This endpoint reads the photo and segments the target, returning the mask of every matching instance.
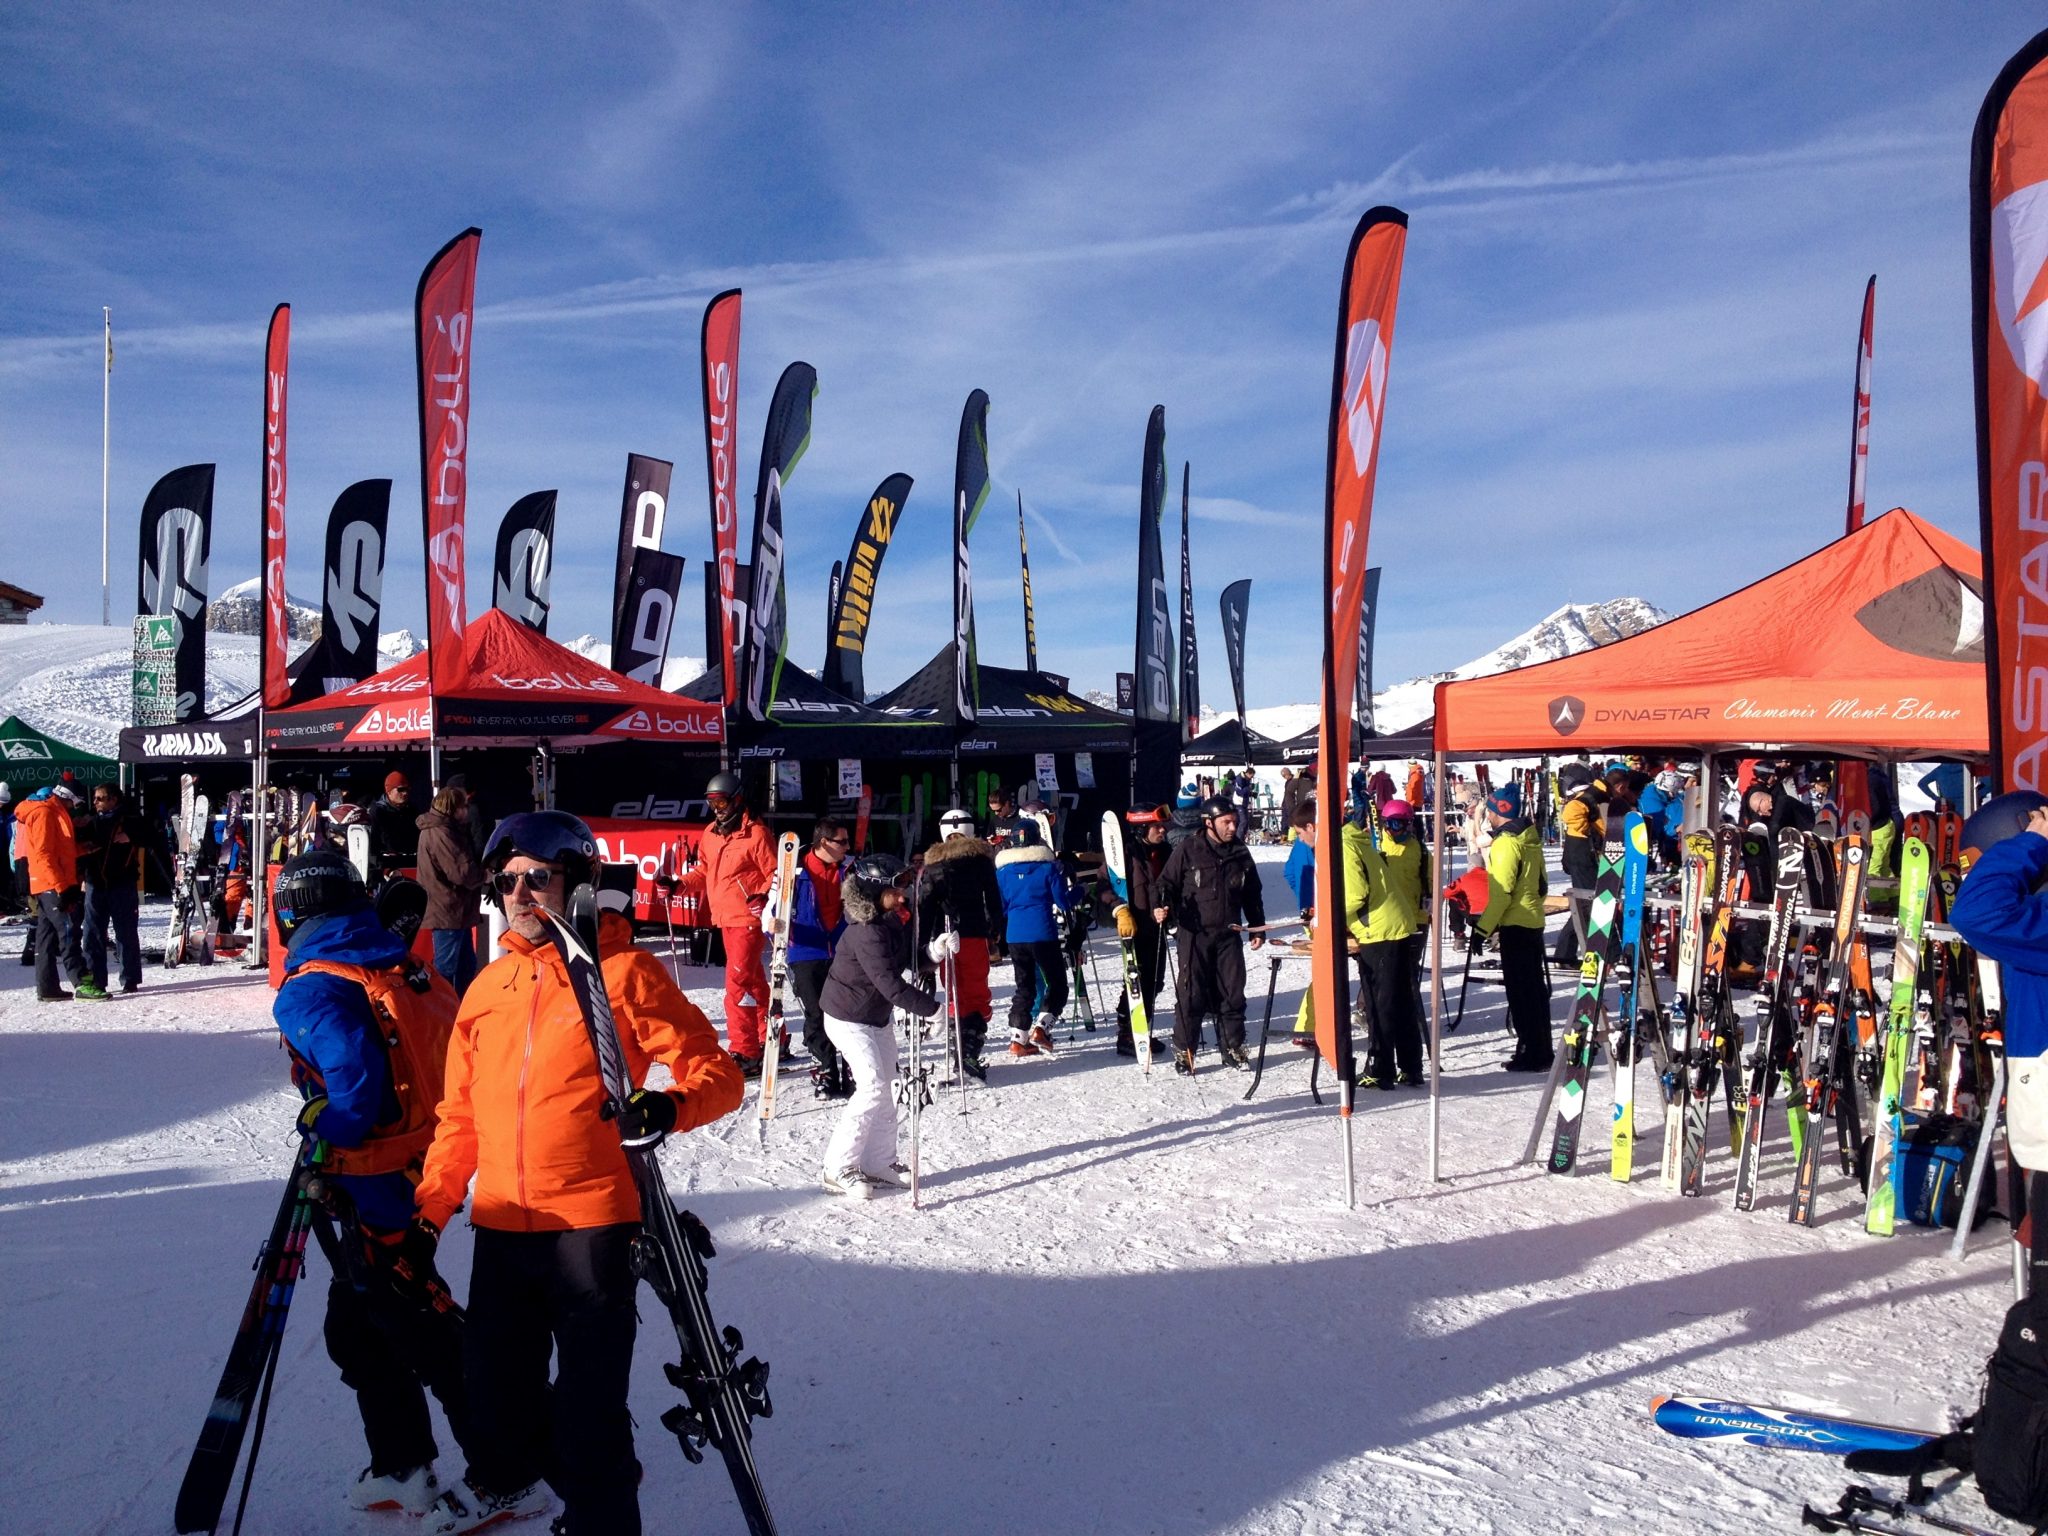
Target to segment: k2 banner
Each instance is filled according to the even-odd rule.
[[[615,659],[624,650],[637,556],[643,552],[660,551],[674,468],[670,462],[638,454],[628,454],[615,568],[613,623],[611,637]]]
[[[557,493],[554,489],[527,494],[512,505],[500,523],[496,542],[493,581],[493,606],[537,632],[545,635],[551,603],[551,578]]]
[[[372,478],[352,484],[336,499],[327,522],[323,563],[323,616],[320,640],[301,659],[293,680],[291,702],[298,703],[364,680],[377,669],[382,576],[392,481]]]
[[[659,688],[685,569],[685,557],[658,550],[642,550],[636,556],[628,599],[628,621],[612,654],[612,669],[651,686]]]
[[[205,680],[205,611],[208,600],[211,516],[215,470],[213,463],[185,466],[162,476],[145,497],[139,530],[138,615],[172,617],[177,621],[176,704],[170,718],[178,722],[204,714]]]

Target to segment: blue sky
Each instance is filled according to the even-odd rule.
[[[1139,461],[1148,410],[1166,404],[1170,457],[1190,460],[1206,699],[1226,698],[1216,593],[1251,575],[1250,703],[1311,697],[1327,397],[1339,267],[1355,215],[1389,201],[1412,217],[1370,547],[1385,576],[1376,672],[1386,682],[1469,659],[1566,601],[1636,595],[1681,611],[1800,556],[1841,528],[1855,328],[1865,277],[1878,273],[1870,504],[1907,506],[1975,542],[1966,209],[1967,140],[1984,88],[2041,20],[2035,6],[1529,5],[1191,6],[10,6],[0,16],[9,79],[0,144],[0,577],[48,595],[48,619],[98,621],[99,306],[115,310],[112,587],[116,622],[132,613],[135,519],[149,483],[182,462],[217,460],[214,590],[256,574],[262,330],[274,302],[294,303],[289,584],[317,598],[320,531],[335,492],[370,474],[395,480],[385,627],[422,612],[410,299],[422,264],[451,234],[481,225],[469,513],[475,550],[523,492],[561,489],[554,634],[604,631],[625,453],[676,461],[667,546],[689,557],[688,593],[709,548],[695,346],[704,301],[743,286],[742,471],[750,490],[769,390],[792,358],[818,367],[814,443],[787,490],[793,657],[821,660],[825,579],[874,483],[900,469],[918,481],[883,575],[866,676],[886,687],[927,658],[949,631],[947,507],[960,402],[987,389],[994,492],[974,545],[983,656],[1021,659],[1014,495],[1029,508],[1042,664],[1098,687],[1130,664]],[[687,601],[676,649],[699,653],[701,620]],[[488,602],[488,568],[472,558],[471,606]]]

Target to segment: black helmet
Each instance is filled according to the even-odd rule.
[[[1042,829],[1034,818],[1028,816],[1019,820],[1009,833],[1009,844],[1014,847],[1042,846],[1044,842]]]
[[[1221,795],[1214,795],[1201,802],[1199,809],[1199,815],[1205,822],[1224,815],[1236,816],[1238,810],[1231,800]]]
[[[1964,869],[1986,850],[2024,830],[2033,811],[2048,805],[2048,796],[2034,790],[2015,790],[1986,801],[1963,824],[1960,840]]]
[[[282,867],[273,895],[273,914],[280,936],[288,945],[297,929],[314,917],[366,909],[370,902],[361,876],[353,864],[339,853],[329,850],[313,850],[294,857]]]
[[[1573,761],[1562,765],[1558,772],[1558,784],[1560,793],[1568,795],[1581,788],[1591,786],[1594,777],[1590,765]]]
[[[902,860],[891,854],[877,852],[864,855],[855,861],[845,877],[859,895],[872,902],[879,903],[881,892],[898,884],[908,871]]]
[[[593,880],[599,855],[596,841],[589,827],[579,818],[562,811],[548,810],[515,814],[498,823],[487,843],[483,861],[486,868],[498,872],[515,854],[563,866],[569,889]]]
[[[398,875],[384,881],[373,900],[377,922],[410,946],[424,922],[428,904],[428,895],[419,881]]]
[[[705,793],[707,798],[712,795],[721,795],[732,798],[743,798],[742,783],[737,775],[729,771],[721,771],[710,779],[706,786]]]

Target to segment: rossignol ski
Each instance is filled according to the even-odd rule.
[[[1883,1064],[1874,1115],[1875,1123],[1865,1220],[1866,1232],[1890,1237],[1895,1231],[1897,1199],[1896,1151],[1904,1136],[1904,1100],[1906,1069],[1916,1029],[1919,965],[1931,874],[1931,855],[1927,843],[1909,834],[1902,843],[1897,938],[1892,963],[1891,992],[1883,1041]]]
[[[1822,1131],[1831,1107],[1840,1094],[1854,1095],[1854,1085],[1849,1073],[1850,1043],[1855,1037],[1853,1018],[1844,1023],[1843,1015],[1853,1010],[1848,979],[1850,953],[1857,942],[1857,925],[1862,913],[1866,880],[1866,839],[1853,831],[1840,840],[1834,940],[1825,977],[1808,1020],[1796,1092],[1807,1113],[1806,1137],[1797,1162],[1789,1220],[1798,1224],[1813,1226],[1821,1160]]]
[[[681,1361],[664,1365],[664,1374],[686,1399],[661,1415],[661,1425],[675,1435],[687,1460],[701,1462],[706,1442],[721,1452],[751,1536],[773,1536],[775,1528],[752,1452],[750,1420],[772,1415],[766,1362],[738,1358],[745,1344],[737,1328],[718,1328],[708,1307],[706,1260],[716,1255],[708,1230],[696,1217],[675,1207],[666,1189],[654,1146],[623,1143],[641,1205],[642,1231],[632,1244],[635,1275],[647,1282],[670,1315],[680,1347]],[[598,957],[598,911],[594,888],[582,884],[571,894],[567,921],[542,907],[532,909],[547,919],[596,1056],[606,1099],[601,1114],[616,1125],[629,1090],[617,1028]]]
[[[1774,895],[1762,980],[1753,1002],[1758,1022],[1751,1057],[1734,1203],[1737,1210],[1749,1211],[1754,1205],[1769,1098],[1789,1042],[1790,1022],[1781,1001],[1789,957],[1794,947],[1806,878],[1806,835],[1795,827],[1786,827],[1779,835]]]
[[[1571,1020],[1560,1045],[1566,1059],[1555,1116],[1552,1145],[1547,1167],[1554,1175],[1575,1171],[1589,1079],[1603,1005],[1604,990],[1616,943],[1623,880],[1624,834],[1619,819],[1612,819],[1602,847],[1593,897],[1588,911],[1586,940]]]
[[[1653,1418],[1658,1427],[1686,1439],[1732,1439],[1748,1445],[1811,1451],[1840,1457],[1858,1450],[1911,1450],[1939,1437],[1943,1431],[1910,1429],[1827,1415],[1692,1396],[1674,1395],[1653,1398]]]
[[[782,834],[779,840],[775,884],[771,896],[773,917],[767,1015],[764,1037],[759,1116],[763,1123],[774,1117],[780,1060],[786,1047],[785,1000],[788,978],[788,950],[802,840],[794,832]]]

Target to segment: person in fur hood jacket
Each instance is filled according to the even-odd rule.
[[[1011,843],[996,855],[996,878],[1003,902],[1005,930],[1012,963],[1015,988],[1010,1007],[1011,1055],[1018,1058],[1052,1054],[1051,1026],[1067,1003],[1066,955],[1060,939],[1058,914],[1070,906],[1066,878],[1035,822],[1027,820],[1016,826]],[[1042,1010],[1033,1017],[1033,1005],[1043,982]]]
[[[1004,902],[997,883],[995,849],[975,834],[972,814],[957,806],[940,818],[941,840],[926,851],[915,891],[921,933],[927,937],[927,958],[942,967],[951,956],[949,989],[957,1004],[966,1071],[981,1082],[987,1079],[982,1052],[993,1009],[989,983],[990,943],[1002,941],[1005,931]]]

